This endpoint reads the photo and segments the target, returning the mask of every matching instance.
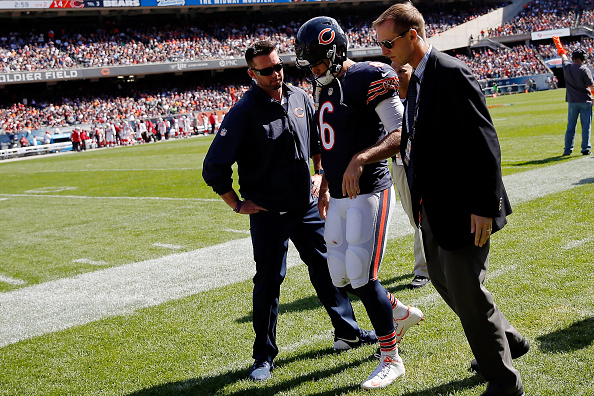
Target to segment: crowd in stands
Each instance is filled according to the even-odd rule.
[[[540,74],[549,72],[547,68],[538,57],[537,50],[533,47],[525,45],[520,45],[509,49],[501,49],[496,51],[489,49],[472,51],[472,56],[458,54],[457,57],[467,63],[470,67],[477,79],[507,78]]]
[[[276,43],[281,53],[292,52],[295,34],[303,21],[299,17],[292,19],[286,16],[276,23],[264,21],[241,24],[231,22],[203,21],[185,25],[172,23],[147,27],[143,25],[123,27],[117,23],[108,21],[99,28],[60,29],[37,32],[31,30],[0,33],[0,71],[33,71],[49,69],[79,68],[212,59],[242,57],[248,46],[258,39],[268,39]],[[594,0],[533,0],[527,4],[518,17],[500,27],[482,33],[488,36],[500,36],[527,33],[540,30],[568,27],[575,23],[578,15],[581,24],[594,25]],[[508,1],[500,3],[425,12],[428,38],[498,8],[507,5]],[[351,48],[375,46],[375,35],[371,27],[372,15],[363,15],[337,17],[349,37]]]
[[[257,39],[267,38],[278,44],[279,52],[292,52],[294,37],[302,21],[289,19],[275,24],[260,22],[241,24],[214,22],[209,24],[152,26],[123,28],[111,23],[89,32],[81,31],[73,33],[64,29],[57,32],[0,34],[0,70],[9,71],[86,67],[242,56],[249,45]],[[249,87],[249,80],[245,79],[231,82],[202,84],[177,88],[150,89],[126,94],[102,93],[87,93],[59,99],[31,99],[0,106],[0,133],[83,124],[95,125],[169,116],[180,116],[226,109],[233,105]],[[478,80],[485,79],[515,77],[548,72],[541,60],[557,56],[554,44],[536,46],[520,45],[509,49],[473,51],[470,56],[458,54],[458,58],[468,63]],[[593,0],[535,0],[528,4],[522,14],[507,27],[501,29],[501,34],[515,34],[543,27],[555,28],[575,17],[576,9],[583,21],[592,21]],[[438,11],[426,14],[428,37],[509,3],[504,2],[486,7],[472,7],[454,12]],[[353,48],[375,45],[370,16],[343,16],[340,22],[345,28]],[[566,43],[569,52],[578,46],[591,53],[594,47],[593,40],[589,39],[578,43]],[[292,77],[292,82],[311,92],[311,85],[305,79]],[[581,1],[586,11],[574,5]]]
[[[170,115],[178,115],[226,109],[233,105],[249,87],[249,81],[245,77],[242,82],[219,84],[190,86],[179,89],[144,91],[118,95],[108,94],[94,95],[90,94],[56,100],[27,100],[0,107],[0,131],[15,131],[48,127],[61,127],[76,124],[89,124],[113,121],[117,122]],[[484,79],[514,77],[549,72],[537,56],[545,59],[555,55],[555,48],[552,44],[537,47],[522,45],[509,49],[473,51],[472,56],[457,54],[458,58],[466,62],[479,80]],[[566,48],[570,51],[579,45],[591,53],[594,41],[590,39],[578,44],[568,44]],[[311,93],[311,84],[304,78],[292,78],[291,82]]]
[[[124,27],[117,23],[106,21],[103,26],[91,30],[87,27],[55,29],[42,32],[16,31],[0,34],[0,71],[33,71],[51,69],[95,67],[181,61],[242,57],[248,46],[258,39],[268,39],[276,43],[281,53],[293,52],[294,37],[306,17],[297,15],[293,17],[282,16],[273,23],[269,21],[234,23],[235,22],[199,21],[189,24],[166,23],[149,27],[144,25]],[[427,12],[427,36],[432,36],[510,3],[506,1],[500,3]],[[376,11],[356,15],[336,16],[349,38],[351,48],[375,46],[375,34],[371,27]]]
[[[193,135],[215,133],[217,127],[222,120],[214,111],[209,113],[189,113],[172,117],[145,119],[130,121],[119,121],[113,120],[102,123],[89,124],[75,127],[69,132],[65,133],[68,137],[67,140],[71,142],[73,151],[85,151],[94,148],[103,148],[119,146],[124,146],[191,137]],[[13,131],[9,133],[8,141],[1,144],[5,148],[11,149],[53,144],[55,135],[48,130],[42,136],[32,133],[31,129],[25,129],[17,132]],[[64,140],[64,133],[60,133],[59,140]],[[28,153],[38,154],[39,150],[32,150]]]
[[[594,53],[594,39],[589,38],[576,42],[565,42],[564,45],[565,48],[568,52],[570,54],[575,50],[579,48],[584,51],[588,54],[593,55]],[[553,43],[549,44],[543,45],[538,46],[538,51],[543,59],[548,59],[558,57],[557,49]],[[592,62],[590,59],[588,63]]]
[[[594,0],[532,0],[524,6],[524,10],[517,16],[510,21],[499,27],[487,30],[486,35],[490,37],[507,36],[511,35],[522,34],[545,30],[565,28],[571,27],[577,24],[589,26],[594,26],[594,15],[592,11],[594,4]]]
[[[147,91],[128,96],[103,95],[97,96],[89,94],[73,98],[63,98],[58,101],[45,101],[26,103],[15,103],[8,107],[0,107],[0,130],[21,130],[25,128],[37,129],[45,127],[58,127],[76,124],[103,123],[111,120],[120,121],[181,114],[210,111],[228,108],[235,103],[247,89],[247,85],[235,84],[237,85],[226,85],[198,86],[182,90],[173,90],[165,92],[155,92]]]
[[[111,122],[115,123],[167,116],[179,117],[228,109],[249,89],[249,81],[245,78],[244,83],[236,82],[232,84],[215,84],[208,86],[190,86],[179,89],[135,92],[128,95],[95,95],[91,94],[51,101],[39,101],[31,100],[0,107],[0,133],[61,127],[82,124],[100,124]],[[290,77],[287,81],[311,93],[313,88],[306,79]]]

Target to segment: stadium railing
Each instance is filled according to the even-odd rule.
[[[46,154],[55,152],[59,152],[65,150],[72,150],[72,142],[63,142],[60,143],[32,146],[15,148],[7,149],[0,150],[0,159],[6,159],[31,155]]]

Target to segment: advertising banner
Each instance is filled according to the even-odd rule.
[[[177,7],[221,5],[251,5],[264,4],[293,3],[309,1],[320,1],[318,0],[25,0],[21,1],[7,0],[0,0],[0,9],[16,10],[33,9],[68,9],[95,8],[99,7],[108,8],[131,7]],[[336,1],[334,0],[325,0],[328,1]]]
[[[11,9],[15,10],[28,9],[71,9],[92,8],[103,7],[104,0],[64,0],[42,1],[14,1],[0,0],[0,9]]]
[[[537,40],[550,39],[554,36],[564,37],[565,36],[570,36],[571,34],[570,28],[562,28],[564,29],[559,29],[549,30],[534,32],[531,33],[531,39],[533,40]]]
[[[292,2],[292,0],[141,0],[141,5],[151,7],[163,7],[186,6],[220,5],[244,5],[257,4],[280,3]]]
[[[142,65],[115,66],[99,68],[87,68],[56,70],[46,70],[36,71],[0,73],[0,85],[44,82],[89,79],[96,79],[110,77],[157,74],[186,72],[204,70],[215,70],[248,67],[244,58],[233,58],[231,59],[185,61],[177,62],[157,63]]]

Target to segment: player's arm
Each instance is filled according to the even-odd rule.
[[[325,220],[326,218],[329,202],[330,197],[328,183],[325,175],[322,175],[322,178],[319,192],[318,207],[319,212],[322,219]]]
[[[321,183],[323,178],[323,172],[321,162],[321,154],[315,154],[312,156],[312,160],[314,168],[314,174],[312,177],[312,187],[311,192],[314,196],[318,197],[320,192]]]
[[[363,166],[367,164],[377,162],[396,155],[400,150],[401,130],[403,114],[403,106],[397,93],[379,103],[375,109],[387,131],[392,131],[376,144],[361,151],[353,156],[343,176],[342,191],[344,195],[354,199],[360,192],[359,185],[359,179],[363,171]]]

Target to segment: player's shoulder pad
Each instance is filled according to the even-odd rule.
[[[365,70],[369,78],[369,88],[367,94],[367,102],[368,104],[378,98],[383,98],[388,95],[392,95],[393,93],[398,91],[399,81],[396,73],[392,67],[382,62],[369,61],[367,62],[362,62],[365,66]]]

